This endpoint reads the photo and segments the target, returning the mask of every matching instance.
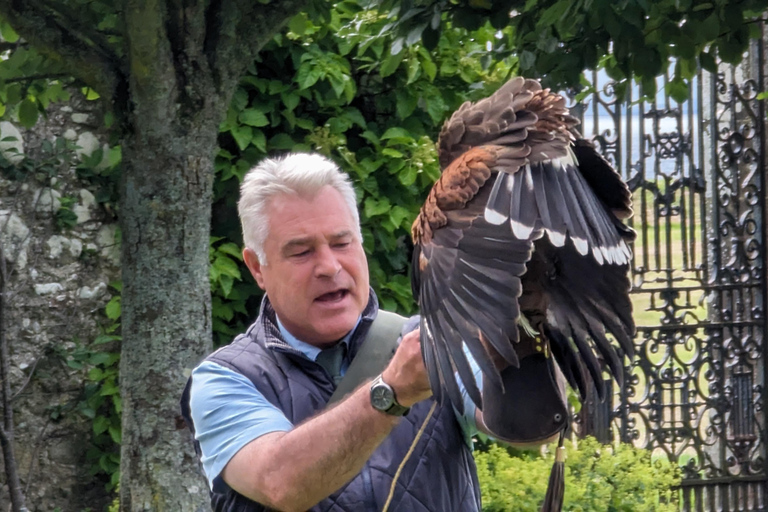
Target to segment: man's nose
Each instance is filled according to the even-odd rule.
[[[333,277],[337,275],[342,268],[337,256],[329,246],[323,246],[318,251],[318,258],[316,268],[316,275],[319,277]]]

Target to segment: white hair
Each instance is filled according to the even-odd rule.
[[[335,163],[320,154],[312,153],[290,153],[278,158],[267,158],[247,172],[241,184],[238,211],[242,226],[244,245],[255,252],[261,264],[267,264],[264,246],[268,234],[269,222],[267,211],[268,204],[273,197],[280,194],[291,194],[312,198],[325,186],[331,186],[341,194],[344,199],[357,227],[357,237],[362,242],[362,236],[355,192],[347,174],[341,171]]]

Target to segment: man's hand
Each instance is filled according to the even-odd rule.
[[[419,336],[420,330],[416,329],[405,335],[392,359],[382,374],[383,380],[393,388],[398,402],[404,406],[409,407],[420,401],[429,398],[432,394],[422,356]]]

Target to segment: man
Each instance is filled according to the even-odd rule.
[[[372,406],[371,382],[365,383],[335,406],[325,407],[339,380],[320,364],[324,350],[343,347],[342,375],[362,345],[378,312],[378,300],[369,287],[369,278],[353,188],[344,174],[329,160],[317,154],[291,154],[279,159],[266,159],[244,177],[238,208],[244,232],[244,260],[259,286],[266,292],[257,321],[230,345],[215,352],[192,372],[183,401],[184,414],[200,448],[202,462],[212,493],[212,505],[215,510],[254,510],[379,511],[388,500],[391,510],[424,511],[472,511],[480,509],[479,487],[468,438],[475,432],[475,410],[471,400],[466,400],[464,416],[459,416],[450,405],[432,408],[431,392],[420,352],[418,329],[404,335],[393,357],[374,384],[391,386],[396,402],[386,412]],[[411,453],[391,491],[397,469],[411,448]],[[431,415],[421,438],[416,435],[427,416]]]

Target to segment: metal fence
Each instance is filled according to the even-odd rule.
[[[718,74],[703,72],[692,80],[687,101],[675,102],[665,92],[669,78],[659,78],[659,95],[652,101],[641,101],[638,89],[630,91],[629,103],[616,101],[613,84],[596,72],[591,78],[596,91],[574,108],[582,117],[582,131],[593,139],[630,185],[635,197],[635,215],[631,222],[637,233],[632,271],[637,355],[629,367],[624,389],[615,390],[613,403],[587,402],[581,417],[580,430],[605,442],[620,441],[632,443],[681,465],[684,475],[679,497],[681,511],[768,511],[766,459],[766,423],[765,404],[766,262],[765,183],[767,166],[766,101],[757,98],[766,89],[765,40],[755,40],[741,66],[720,65]]]

